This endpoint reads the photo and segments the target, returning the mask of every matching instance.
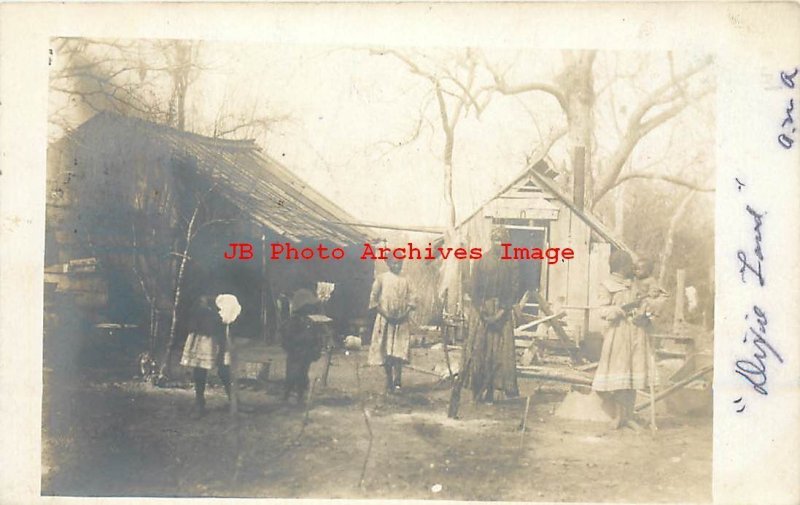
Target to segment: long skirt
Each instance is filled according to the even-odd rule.
[[[210,370],[221,364],[230,365],[230,354],[211,336],[203,334],[194,333],[190,333],[187,338],[181,359],[180,364],[187,367],[200,368]]]
[[[309,369],[314,360],[309,357],[308,353],[302,352],[295,352],[287,353],[286,362],[285,385],[285,396],[288,396],[292,392],[296,392],[301,399],[309,388]]]
[[[651,351],[647,335],[644,330],[627,321],[622,321],[619,325],[608,328],[605,334],[599,362],[591,387],[596,391],[611,391],[631,389],[644,389],[657,383],[656,371],[650,368],[650,355]]]
[[[513,331],[513,319],[508,316],[494,324],[488,324],[481,320],[477,311],[473,310],[470,316],[470,330],[472,334],[469,342],[471,359],[468,374],[468,381],[475,397],[479,397],[491,390],[501,390],[509,397],[519,396],[516,375],[516,360]]]
[[[388,357],[393,357],[398,359],[405,363],[410,363],[410,346],[411,336],[408,322],[404,322],[397,324],[392,324],[380,314],[377,313],[373,330],[371,343],[368,356],[368,365],[383,365]]]

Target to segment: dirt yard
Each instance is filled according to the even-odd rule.
[[[366,352],[335,355],[328,388],[317,387],[310,410],[281,402],[282,362],[277,358],[266,389],[244,389],[241,400],[254,411],[241,415],[241,469],[236,476],[236,439],[221,386],[211,387],[207,393],[209,414],[200,420],[189,420],[193,396],[191,388],[155,388],[123,374],[89,368],[46,369],[43,427],[43,495],[120,496],[217,496],[331,498],[407,498],[469,500],[711,502],[711,418],[661,417],[658,433],[609,432],[603,424],[562,420],[552,416],[560,395],[536,392],[537,382],[521,381],[524,394],[533,394],[524,440],[519,435],[525,400],[505,400],[491,405],[474,405],[465,390],[459,420],[446,418],[449,385],[421,372],[405,370],[403,393],[389,396],[382,393],[383,377],[381,369],[363,367],[357,380],[356,365],[364,364]],[[361,405],[367,409],[374,438],[362,485],[359,485],[370,440]],[[434,350],[416,349],[415,365],[432,368]],[[322,359],[312,369],[312,377],[321,375]]]

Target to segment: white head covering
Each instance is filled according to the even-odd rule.
[[[235,295],[229,294],[221,294],[216,297],[215,302],[219,310],[219,314],[224,324],[230,324],[234,322],[241,312],[241,307]]]

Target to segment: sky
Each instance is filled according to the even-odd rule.
[[[397,58],[364,48],[203,43],[199,55],[205,68],[190,85],[187,97],[187,130],[211,135],[216,118],[229,112],[279,118],[266,134],[256,139],[262,148],[359,220],[409,226],[441,226],[446,223],[447,209],[443,197],[443,135],[430,81],[413,73]],[[563,114],[552,96],[540,92],[517,96],[494,95],[479,118],[473,110],[459,121],[455,137],[454,162],[454,193],[459,221],[492,196],[526,166],[526,156],[551,129],[565,125]],[[602,152],[617,144],[616,126],[642,95],[640,88],[652,88],[658,77],[642,70],[644,63],[650,71],[665,71],[665,57],[632,53],[600,54],[595,64],[595,88],[600,91],[598,102],[604,98],[611,73],[632,75],[630,79],[614,83],[615,95],[606,107],[598,105],[595,134]],[[483,47],[483,54],[513,83],[533,79],[552,82],[561,68],[562,56],[559,51],[495,51]],[[673,150],[676,161],[703,147],[702,138],[708,128],[691,116],[705,111],[690,111],[676,121],[677,127],[654,132],[633,155],[643,163],[661,158],[669,137],[689,147]],[[424,68],[448,67],[464,51],[460,49],[398,48]],[[567,158],[563,139],[550,151],[550,161],[562,168]],[[616,123],[603,113],[614,109],[619,117]],[[477,77],[490,85],[488,73]],[[657,168],[667,170],[675,163],[666,163]],[[412,137],[418,124],[422,125],[418,136]]]

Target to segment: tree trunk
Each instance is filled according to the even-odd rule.
[[[690,202],[696,191],[689,191],[678,204],[674,213],[670,221],[660,262],[658,278],[659,285],[664,286],[665,284],[668,262],[674,246],[674,236],[678,225],[681,221]]]
[[[174,301],[172,309],[172,318],[169,337],[164,360],[161,366],[159,375],[163,377],[169,377],[171,370],[171,363],[173,350],[176,338],[177,313],[181,298],[182,284],[190,247],[196,218],[202,204],[202,200],[196,206],[187,227],[186,240],[177,275]]]
[[[595,95],[593,85],[592,68],[595,56],[595,51],[566,51],[564,55],[565,69],[557,78],[557,82],[563,90],[566,100],[566,111],[568,126],[567,137],[572,167],[584,167],[584,200],[586,208],[591,208],[594,182],[592,166],[592,154],[594,149],[593,128],[593,108]],[[582,161],[576,158],[582,154],[575,147],[584,147]],[[571,179],[575,180],[574,172]]]
[[[625,192],[624,186],[621,185],[616,188],[614,211],[614,232],[617,237],[622,238],[624,237],[624,214]]]
[[[443,179],[444,199],[448,209],[448,221],[447,230],[444,237],[444,247],[458,247],[460,242],[456,228],[456,208],[453,195],[453,166],[452,162],[454,145],[454,129],[445,127],[445,145],[443,155],[444,159],[443,168]],[[439,287],[439,295],[446,289],[450,288],[450,292],[458,294],[453,298],[456,305],[461,306],[463,298],[459,266],[461,262],[453,261],[442,261],[442,281]]]
[[[176,42],[174,46],[174,66],[170,71],[170,76],[172,80],[172,105],[175,111],[174,126],[180,130],[185,130],[186,117],[185,112],[185,105],[190,76],[189,74],[192,66],[192,43]]]

